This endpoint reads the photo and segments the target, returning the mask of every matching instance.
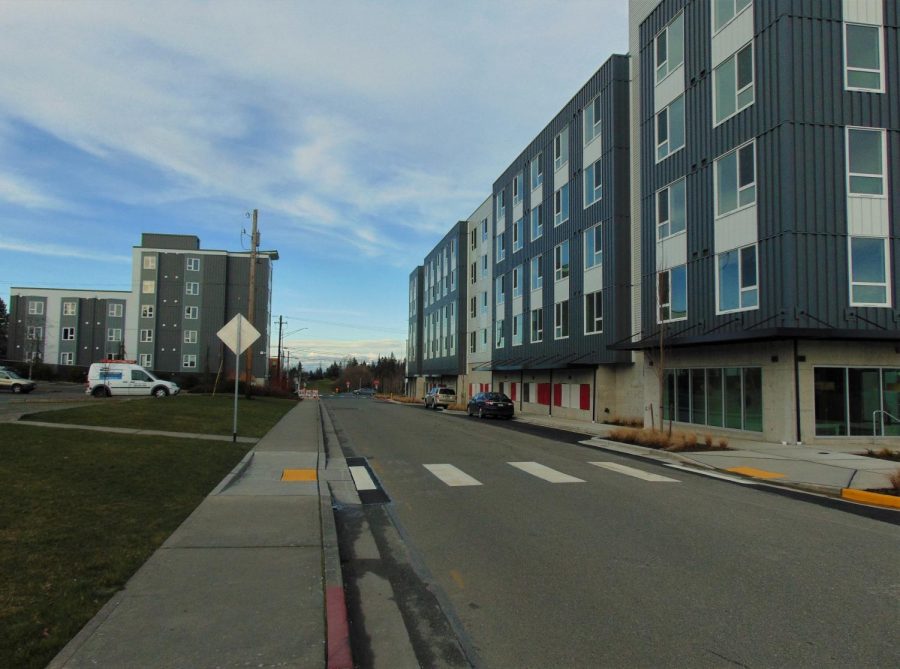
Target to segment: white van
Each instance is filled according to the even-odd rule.
[[[153,374],[133,361],[111,360],[104,360],[90,365],[86,387],[86,393],[96,397],[107,397],[113,395],[124,395],[128,396],[149,395],[160,397],[177,394],[180,389],[177,384],[156,378]]]

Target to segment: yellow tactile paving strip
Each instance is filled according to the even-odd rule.
[[[786,474],[775,472],[771,472],[751,467],[742,466],[727,469],[727,471],[755,478],[771,479],[784,478]]]
[[[284,469],[282,475],[281,481],[298,482],[311,482],[317,480],[317,473],[315,469]]]
[[[869,504],[900,509],[900,496],[882,494],[853,489],[842,489],[842,497],[846,499]]]

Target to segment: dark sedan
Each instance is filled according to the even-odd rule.
[[[477,394],[470,399],[467,406],[467,412],[469,416],[477,415],[480,419],[489,416],[500,417],[508,419],[512,418],[514,414],[514,404],[506,394],[494,392],[483,392]]]

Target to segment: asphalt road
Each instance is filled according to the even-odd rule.
[[[369,524],[393,523],[406,545],[393,568],[372,565],[390,579],[409,628],[425,617],[431,635],[448,635],[442,640],[411,630],[422,666],[544,667],[900,667],[896,630],[900,622],[900,529],[897,525],[581,446],[574,435],[373,401],[326,401],[345,454],[365,457],[393,502],[368,508]],[[450,486],[424,465],[451,465],[481,484]],[[663,482],[635,478],[634,471],[675,479]],[[576,477],[579,481],[551,482],[535,475]],[[431,620],[439,607],[447,618],[444,624]],[[446,478],[454,470],[439,466],[433,470]]]

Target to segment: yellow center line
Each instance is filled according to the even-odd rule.
[[[742,467],[727,468],[727,471],[755,478],[771,479],[784,478],[786,474],[775,472],[771,472],[751,467],[740,466]]]
[[[458,570],[452,569],[454,570],[450,570],[449,574],[451,578],[457,586],[461,589],[465,589],[465,585],[464,580],[461,574]]]

